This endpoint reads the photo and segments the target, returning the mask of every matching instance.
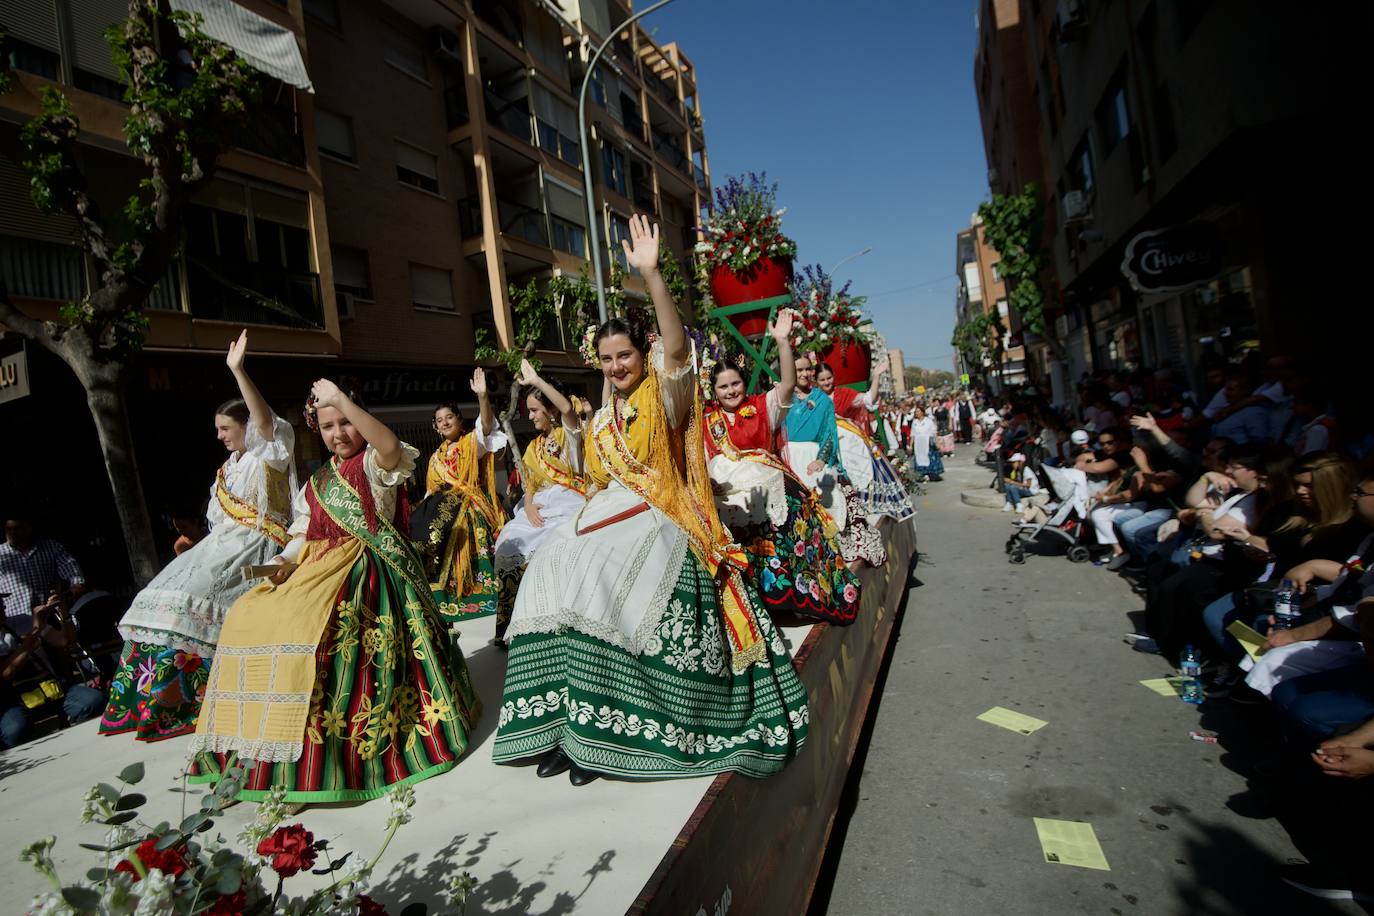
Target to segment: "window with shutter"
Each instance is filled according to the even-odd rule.
[[[545,177],[545,185],[550,213],[562,219],[582,225],[586,222],[584,198],[581,193],[555,181],[546,172]]]
[[[331,249],[335,288],[337,293],[348,293],[358,300],[371,301],[375,298],[371,286],[368,256],[365,250],[345,246],[333,245]]]
[[[395,144],[397,179],[403,183],[437,194],[439,190],[437,157],[431,154],[398,140]]]
[[[412,302],[415,307],[448,311],[455,311],[452,292],[452,279],[450,271],[411,262],[409,266],[412,292]]]
[[[128,20],[128,0],[81,0],[67,3],[71,26],[71,44],[74,68],[111,81],[118,81],[118,74],[112,62],[112,50],[104,35],[112,25],[121,24]]]
[[[351,119],[317,108],[316,113],[316,122],[317,144],[321,153],[346,162],[356,162],[356,154]]]
[[[383,55],[385,61],[405,73],[423,82],[428,82],[425,54],[418,41],[393,28],[387,27],[384,31],[384,44]]]
[[[338,4],[337,0],[303,0],[303,11],[309,16],[329,26],[337,29],[340,24]]]

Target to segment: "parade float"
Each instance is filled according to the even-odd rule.
[[[409,787],[390,801],[312,807],[290,817],[277,805],[237,804],[184,782],[187,736],[152,745],[106,744],[89,722],[0,754],[11,828],[0,845],[0,871],[17,901],[47,895],[34,912],[132,912],[142,891],[178,901],[167,912],[264,912],[290,901],[301,912],[474,912],[686,914],[805,913],[817,886],[840,805],[905,604],[916,551],[914,523],[881,522],[888,563],[860,571],[861,607],[856,623],[846,627],[777,621],[807,693],[810,733],[802,752],[781,773],[761,780],[733,774],[652,782],[601,780],[579,789],[563,779],[535,779],[526,768],[494,764],[489,747],[499,714],[506,655],[493,644],[495,618],[466,620],[455,634],[478,694],[488,705],[465,756],[451,772]],[[705,278],[717,344],[735,344],[755,362],[754,388],[769,358],[765,328],[782,306],[799,311],[796,347],[829,362],[847,385],[866,383],[874,337],[857,298],[810,267],[793,283],[794,243],[781,234],[775,188],[753,175],[728,184],[696,253],[698,275]],[[386,832],[381,851],[360,863],[330,845],[363,846],[380,828]],[[177,874],[140,888],[154,861],[186,866]],[[301,868],[279,868],[281,849],[299,846]],[[109,787],[137,769],[142,795]],[[700,332],[693,334],[700,354],[714,351]]]

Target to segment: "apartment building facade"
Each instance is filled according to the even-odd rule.
[[[320,445],[299,423],[300,405],[315,377],[345,378],[359,387],[371,408],[422,448],[435,440],[428,421],[434,404],[453,400],[473,416],[474,334],[483,329],[497,347],[512,345],[516,324],[507,287],[583,270],[590,255],[582,167],[592,169],[604,263],[619,258],[632,213],[650,213],[685,267],[711,187],[694,66],[678,46],[659,44],[638,27],[621,28],[632,12],[621,0],[354,0],[239,0],[237,5],[290,34],[299,48],[314,91],[268,81],[265,104],[193,206],[183,255],[149,305],[150,331],[130,398],[143,473],[155,516],[201,501],[221,454],[211,432],[212,407],[234,391],[221,354],[238,329],[249,328],[253,376],[278,413],[298,424],[297,453],[305,469],[323,457]],[[47,84],[62,86],[82,122],[82,164],[113,206],[131,189],[140,169],[123,147],[121,90],[100,33],[125,16],[125,0],[15,0],[0,16],[16,88],[0,98],[0,262],[13,300],[28,313],[51,318],[63,301],[80,297],[90,278],[71,223],[37,213],[29,201],[18,134]],[[22,352],[31,380],[28,397],[0,404],[0,422],[32,428],[40,438],[75,432],[69,473],[84,475],[103,494],[100,460],[79,387],[57,360],[7,334],[0,355]],[[547,327],[538,356],[573,387],[591,385],[567,328]],[[588,106],[590,152],[580,149],[575,96],[593,48],[615,32],[613,48],[594,75]],[[630,295],[643,295],[643,283],[631,276]],[[51,514],[72,511],[58,499]]]
[[[1087,356],[1082,365],[1056,366],[1044,342],[1032,341],[1032,372],[1052,377],[1060,400],[1085,369],[1168,367],[1197,387],[1204,361],[1235,359],[1249,349],[1292,352],[1330,344],[1311,320],[1313,304],[1339,302],[1347,289],[1332,272],[1321,268],[1329,241],[1355,228],[1347,183],[1360,169],[1350,144],[1323,142],[1353,108],[1359,56],[1356,46],[1369,12],[1318,5],[1291,16],[1242,4],[1173,0],[1021,0],[1013,29],[997,29],[1004,4],[990,0],[982,6],[980,46],[1020,45],[1032,91],[1033,132],[1041,151],[1053,276],[1047,278],[1055,318],[1053,331],[1070,352]],[[1019,103],[975,77],[983,113]],[[1024,120],[1013,141],[985,135],[990,167],[1003,160],[995,141],[1024,147]],[[1158,264],[1194,264],[1192,271],[1159,270]]]
[[[1003,330],[999,347],[988,347],[980,362],[971,361],[968,354],[955,352],[956,372],[984,381],[995,392],[1001,392],[1008,386],[1022,384],[1026,379],[1026,350],[1022,339],[1023,331],[1014,310],[1009,308],[1006,286],[999,269],[1000,256],[987,241],[981,218],[974,214],[968,228],[958,231],[956,238],[956,269],[960,282],[955,294],[956,328],[982,315],[996,315]]]

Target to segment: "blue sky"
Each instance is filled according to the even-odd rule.
[[[679,0],[641,21],[660,43],[676,40],[697,68],[711,171],[717,184],[730,174],[764,170],[778,184],[785,231],[799,243],[799,262],[831,266],[870,245],[873,251],[840,267],[837,278],[854,280],[853,293],[870,295],[869,310],[891,346],[903,348],[908,364],[950,370],[955,281],[955,235],[986,195],[986,170],[972,76],[975,35],[973,2],[866,0],[841,4],[804,0]]]

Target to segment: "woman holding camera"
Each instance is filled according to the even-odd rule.
[[[244,369],[249,340],[246,329],[229,347],[226,363],[238,384],[241,398],[225,402],[215,413],[216,434],[230,454],[213,483],[207,515],[210,535],[177,556],[137,595],[118,628],[126,641],[99,729],[105,735],[133,732],[138,740],[155,741],[190,733],[194,728],[218,635],[228,609],[253,584],[243,576],[242,567],[267,563],[283,549],[292,520],[292,496],[296,487],[293,457],[294,432],[288,423],[275,415]]]

